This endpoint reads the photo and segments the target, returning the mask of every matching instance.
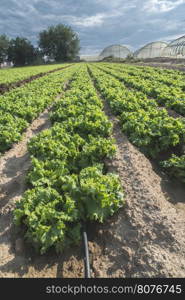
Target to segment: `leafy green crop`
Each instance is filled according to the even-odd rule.
[[[12,144],[20,140],[22,132],[27,128],[29,123],[33,120],[47,107],[53,102],[58,93],[63,91],[63,86],[66,81],[70,79],[72,75],[75,71],[76,66],[72,66],[71,68],[64,70],[55,72],[41,78],[33,81],[19,88],[13,90],[0,96],[0,152],[3,152],[11,147]]]
[[[181,121],[168,116],[167,112],[164,110],[157,111],[157,110],[152,109],[149,111],[139,110],[136,112],[122,113],[121,118],[123,122],[123,130],[129,137],[133,144],[139,147],[144,153],[148,154],[152,157],[156,157],[158,153],[168,149],[170,146],[174,146],[180,143],[183,138],[185,134],[185,128]]]
[[[143,93],[148,96],[156,99],[158,104],[167,108],[170,108],[179,113],[185,116],[185,90],[184,73],[180,74],[176,71],[166,73],[163,69],[160,74],[159,70],[150,68],[151,69],[146,70],[146,66],[143,70],[137,67],[131,68],[127,66],[123,68],[118,65],[108,65],[104,64],[100,69],[112,75],[116,78],[124,82],[127,87],[134,89]]]
[[[17,82],[39,74],[44,74],[42,73],[50,71],[67,66],[69,64],[56,64],[54,65],[47,65],[37,66],[19,67],[14,68],[2,69],[0,71],[0,84],[4,84],[8,85],[8,84]]]
[[[168,160],[161,162],[161,166],[170,174],[168,175],[175,177],[179,179],[183,182],[185,182],[185,155],[179,156],[179,157],[173,154],[171,158]]]
[[[79,182],[80,188],[76,195],[79,203],[79,210],[82,215],[82,219],[97,220],[102,223],[105,219],[112,215],[121,207],[122,207],[123,201],[124,196],[120,185],[119,180],[117,175],[112,174],[102,175],[102,165],[97,167],[91,167],[84,169],[80,172],[79,178]],[[71,192],[75,194],[76,190]]]
[[[66,96],[55,104],[51,114],[51,118],[53,125],[50,129],[45,130],[30,140],[28,147],[32,160],[32,167],[27,177],[28,183],[32,185],[32,189],[28,190],[18,204],[14,212],[15,223],[20,226],[23,223],[26,227],[26,238],[42,253],[46,252],[50,247],[55,247],[56,251],[61,251],[72,244],[79,242],[81,222],[92,221],[104,222],[110,216],[123,206],[124,200],[124,196],[118,176],[107,172],[104,163],[104,158],[111,158],[115,155],[116,148],[114,144],[114,139],[111,138],[112,129],[112,125],[102,110],[102,102],[97,96],[94,88],[85,66],[82,66],[73,76],[70,85],[70,89],[66,92]]]
[[[74,220],[75,222],[79,219],[78,212],[77,207],[76,209],[75,201],[68,196],[63,197],[55,190],[51,188],[47,188],[39,187],[26,192],[21,202],[17,204],[17,208],[14,212],[14,220],[16,225],[20,225],[22,222],[27,226],[26,238],[33,243],[36,249],[39,249],[41,253],[47,252],[45,251],[52,246],[55,246],[57,250],[60,250],[64,243],[78,243],[80,236],[80,227],[78,223],[77,225],[76,232],[74,240],[68,237],[73,236],[74,227],[73,224]]]
[[[146,97],[146,95],[140,92],[129,90],[118,80],[114,77],[124,78],[124,73],[122,76],[117,72],[111,70],[107,71],[114,76],[108,74],[105,72],[108,68],[103,67],[103,68],[98,65],[94,65],[90,67],[92,75],[96,83],[97,87],[102,94],[109,102],[110,106],[114,113],[118,115],[122,126],[123,132],[126,133],[130,141],[142,151],[152,157],[156,157],[157,154],[170,148],[182,143],[185,139],[185,124],[183,119],[170,117],[165,109],[159,109],[155,101]],[[138,81],[136,79],[132,78],[137,85]]]

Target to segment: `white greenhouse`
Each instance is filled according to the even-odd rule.
[[[132,54],[132,53],[127,47],[120,45],[113,45],[106,47],[100,54],[100,56],[102,59],[107,57],[112,56],[115,58],[126,58],[127,56]]]
[[[100,60],[100,57],[99,56],[85,55],[81,55],[80,57],[80,61],[81,60],[89,62],[98,61]]]
[[[185,58],[185,36],[183,36],[171,42],[164,50],[162,54],[163,57],[168,57],[181,58]]]
[[[143,59],[151,58],[162,57],[163,50],[169,45],[165,42],[157,41],[159,42],[153,42],[146,45],[138,50],[134,53],[134,57],[140,58]]]

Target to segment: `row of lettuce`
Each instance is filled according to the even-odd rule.
[[[37,79],[21,87],[11,90],[11,91],[0,96],[0,154],[11,148],[12,144],[20,140],[23,132],[36,117],[47,107],[54,101],[58,93],[62,92],[63,90],[64,83],[68,81],[74,72],[77,66],[72,66],[69,68],[49,74],[39,79]]]
[[[18,82],[22,80],[24,80],[30,77],[43,73],[47,72],[63,67],[67,66],[67,64],[53,64],[51,65],[34,66],[26,67],[21,67],[4,69],[0,69],[0,85],[4,84],[9,85],[7,84]]]
[[[90,73],[94,80],[97,88],[104,98],[108,101],[113,112],[119,116],[123,132],[128,136],[129,140],[148,156],[156,159],[160,153],[170,150],[174,150],[179,147],[180,151],[182,151],[184,143],[185,139],[185,122],[184,118],[174,118],[169,116],[166,109],[159,109],[159,108],[155,100],[149,98],[141,92],[128,89],[124,84],[113,76],[104,71],[104,69],[98,65],[89,65]],[[168,160],[160,162],[161,166],[167,170],[169,174],[174,176],[185,182],[185,156],[182,152],[180,157],[173,154]]]
[[[134,71],[135,75],[131,73],[130,75],[127,69],[128,67],[113,66],[103,64],[105,65],[100,65],[101,69],[102,69],[112,75],[116,78],[124,83],[127,88],[129,88],[140,91],[145,95],[156,100],[158,105],[164,107],[169,108],[173,110],[177,113],[185,117],[185,80],[183,79],[182,81],[178,80],[174,81],[177,83],[175,85],[171,84],[167,85],[159,79],[159,80],[154,79],[152,74],[146,79],[143,75],[145,74],[144,71],[140,71],[139,69]],[[155,73],[155,69],[153,72]]]
[[[15,224],[19,225],[24,224],[25,228],[25,236],[41,253],[45,253],[49,248],[55,248],[58,252],[73,244],[78,244],[81,238],[81,226],[88,221],[93,221],[104,222],[107,218],[115,213],[124,204],[124,193],[117,174],[109,173],[104,163],[105,159],[111,159],[114,155],[116,150],[115,141],[111,138],[112,130],[112,124],[105,115],[102,110],[103,106],[101,101],[98,97],[85,65],[81,65],[72,77],[69,87],[64,96],[54,106],[50,116],[52,124],[51,128],[43,131],[35,137],[31,139],[28,146],[32,161],[32,167],[27,177],[30,188],[24,195],[20,202],[18,202],[14,213]]]
[[[184,81],[185,77],[184,72],[181,72],[177,70],[170,70],[150,67],[144,66],[145,67],[131,65],[115,64],[114,63],[106,64],[105,63],[102,65],[106,66],[106,65],[117,70],[122,72],[133,77],[141,78],[147,80],[151,81],[151,80],[167,86],[180,87],[183,91],[185,88],[185,83]]]

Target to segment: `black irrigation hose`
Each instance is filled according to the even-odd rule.
[[[82,230],[83,243],[84,255],[84,278],[91,278],[90,269],[89,255],[88,242],[86,230],[84,225],[83,227]]]

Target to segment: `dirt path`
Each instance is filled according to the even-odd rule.
[[[41,131],[50,127],[49,112],[51,108],[48,108],[34,121],[24,134],[21,141],[13,146],[11,150],[7,151],[0,159],[0,277],[74,277],[83,277],[83,262],[81,256],[81,248],[70,250],[61,255],[57,255],[53,252],[43,256],[38,255],[31,249],[29,245],[25,244],[22,238],[22,234],[20,234],[12,223],[12,212],[15,206],[15,202],[21,198],[27,187],[25,180],[28,171],[31,165],[29,154],[27,150],[27,142],[35,135]],[[65,90],[68,84],[67,82],[64,86]],[[71,273],[74,265],[75,271]],[[57,97],[57,99],[61,98],[62,94]],[[73,256],[73,252],[75,253],[75,257]]]
[[[117,150],[115,160],[107,162],[109,170],[118,173],[126,194],[126,207],[116,216],[105,225],[101,229],[97,230],[97,237],[95,238],[94,249],[99,249],[99,254],[94,256],[93,270],[101,277],[185,277],[185,186],[174,181],[170,181],[168,177],[159,170],[156,163],[150,161],[135,147],[128,141],[127,137],[122,134],[118,119],[112,113],[106,101],[104,101],[104,110],[109,119],[114,124],[113,136],[116,140]]]
[[[3,214],[8,212],[9,207],[11,210],[11,205],[14,205],[14,202],[20,198],[25,189],[25,176],[30,166],[30,160],[29,155],[27,151],[27,143],[31,138],[32,136],[49,127],[50,127],[49,114],[49,109],[47,109],[36,119],[35,119],[31,125],[24,134],[21,142],[16,144],[0,158],[0,193],[1,191],[0,198],[0,213]]]
[[[111,114],[109,107],[105,104],[105,109],[114,125],[114,135],[117,145],[117,152],[116,157],[113,162],[109,162],[109,167],[110,171],[115,171],[119,174],[122,184],[125,188],[126,196],[126,207],[122,211],[99,230],[96,241],[99,248],[103,249],[101,256],[97,255],[94,259],[94,269],[99,273],[100,277],[185,277],[185,212],[179,204],[175,205],[169,202],[169,186],[164,185],[163,179],[155,173],[149,160],[135,148],[121,132],[118,122]],[[178,198],[181,202],[182,197]],[[184,207],[185,203],[180,204]]]
[[[48,116],[50,112],[47,108],[32,124],[27,130],[24,135],[21,142],[14,145],[12,149],[6,152],[0,159],[0,246],[0,276],[2,277],[6,276],[3,271],[2,267],[7,264],[11,265],[11,261],[13,261],[13,264],[24,265],[22,262],[20,257],[17,258],[18,262],[15,262],[15,253],[12,252],[12,216],[11,212],[15,205],[15,201],[21,198],[22,195],[26,189],[25,177],[29,168],[31,164],[28,152],[27,151],[27,143],[32,136],[36,134],[42,130],[47,128],[51,125]],[[14,278],[14,273],[7,273],[7,276],[13,276]]]

